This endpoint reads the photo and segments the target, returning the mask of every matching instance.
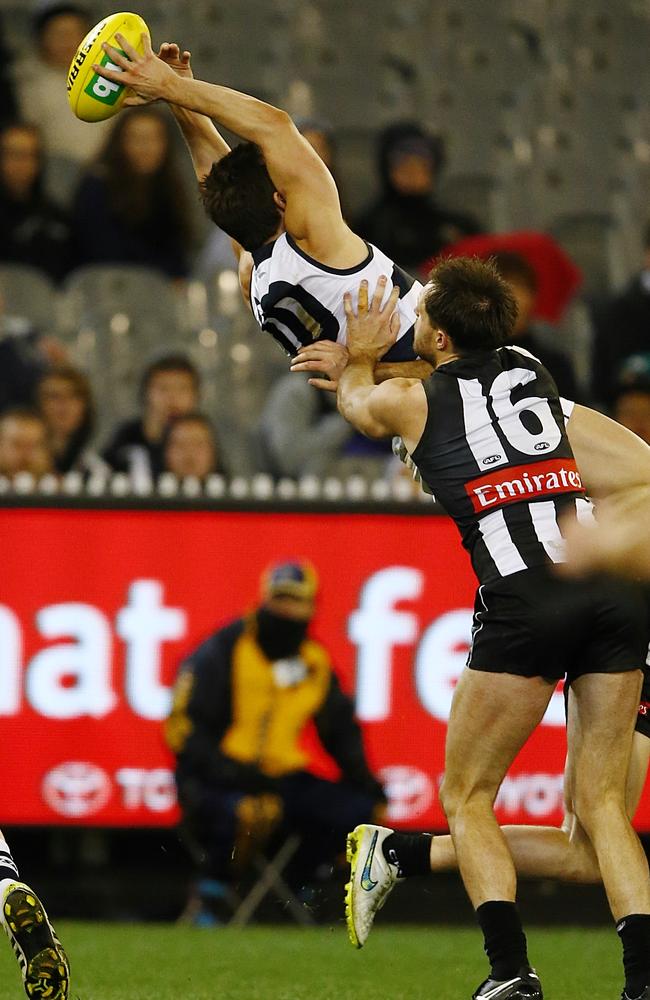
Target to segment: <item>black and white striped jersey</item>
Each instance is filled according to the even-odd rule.
[[[586,496],[564,426],[572,405],[560,399],[552,377],[536,358],[519,347],[505,347],[495,351],[476,352],[441,366],[423,383],[428,401],[428,422],[412,457],[424,480],[458,526],[479,580],[484,584],[536,566],[564,560],[564,546],[557,517],[570,508],[581,519],[592,519],[592,507]]]
[[[422,285],[399,268],[379,249],[369,244],[367,258],[355,267],[341,270],[328,267],[314,260],[302,251],[289,234],[284,233],[273,242],[263,246],[253,253],[253,270],[251,280],[251,307],[260,327],[272,335],[290,356],[294,356],[300,347],[324,339],[346,343],[346,320],[343,302],[344,293],[351,292],[355,300],[361,280],[366,279],[372,293],[381,274],[390,278],[385,297],[389,296],[393,286],[398,284],[402,293],[397,307],[400,317],[400,329],[397,341],[384,356],[384,360],[393,362],[414,360],[413,341],[416,308]]]

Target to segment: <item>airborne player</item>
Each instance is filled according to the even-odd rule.
[[[311,371],[330,377],[311,379],[320,388],[333,389],[346,361],[343,293],[357,288],[361,278],[375,283],[381,273],[390,275],[391,283],[399,288],[398,314],[401,322],[398,338],[376,366],[375,376],[379,382],[398,374],[422,378],[429,374],[430,366],[416,358],[413,348],[415,309],[422,285],[399,269],[387,256],[352,232],[342,217],[338,192],[331,173],[285,112],[245,94],[193,79],[188,51],[181,54],[177,45],[162,45],[159,57],[152,52],[148,36],[143,36],[145,50],[142,56],[120,35],[116,35],[127,56],[105,43],[105,52],[120,69],[120,73],[95,64],[94,71],[115,83],[128,84],[137,94],[124,102],[131,106],[159,99],[168,101],[188,145],[206,210],[213,221],[230,236],[237,248],[241,288],[261,328],[270,334],[293,359],[293,371]],[[245,140],[232,151],[211,119]]]

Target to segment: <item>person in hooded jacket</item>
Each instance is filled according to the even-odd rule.
[[[0,262],[36,268],[56,283],[65,277],[71,266],[71,236],[70,223],[66,212],[47,197],[43,187],[44,157],[40,132],[35,126],[14,121],[0,128],[0,229],[3,238],[0,244]]]
[[[436,183],[444,164],[444,146],[440,139],[429,134],[417,123],[401,122],[387,127],[378,138],[378,163],[382,189],[377,199],[365,209],[352,225],[353,230],[370,242],[378,246],[401,267],[413,273],[426,261],[457,240],[480,232],[480,224],[473,217],[444,209],[435,200]]]
[[[319,864],[335,857],[353,816],[360,822],[382,810],[387,798],[368,764],[351,700],[342,692],[325,647],[307,635],[318,589],[315,571],[308,563],[280,563],[264,573],[261,604],[256,610],[218,630],[184,660],[175,683],[172,711],[165,724],[166,741],[177,758],[176,783],[185,825],[205,853],[193,922],[206,925],[226,916],[232,906],[232,887],[247,853],[244,846],[263,840],[274,830],[295,831],[304,835],[289,878],[297,886],[308,880]],[[311,755],[302,737],[313,722],[322,745],[340,767],[341,779],[328,782],[310,773]]]

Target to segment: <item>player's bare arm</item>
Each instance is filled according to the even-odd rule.
[[[291,365],[291,371],[296,372],[320,373],[309,379],[309,384],[324,391],[337,392],[338,381],[348,362],[348,352],[345,345],[330,341],[318,341],[300,348]],[[391,378],[425,379],[433,372],[432,366],[426,361],[416,360],[406,362],[392,363],[378,362],[374,368],[374,380],[377,385]]]
[[[650,447],[634,433],[603,414],[587,407],[576,405],[573,409],[567,425],[568,437],[587,491],[594,499],[622,499],[626,494],[633,503],[638,501],[634,498],[650,499]]]
[[[379,384],[389,379],[400,377],[423,380],[429,377],[433,371],[433,367],[429,362],[422,360],[415,360],[406,362],[380,362],[376,364],[374,372],[375,378],[375,382]]]
[[[302,136],[287,113],[253,97],[228,88],[179,75],[153,53],[148,36],[143,36],[144,54],[140,55],[122,36],[117,35],[125,56],[106,43],[105,50],[122,72],[95,65],[96,72],[108,79],[131,87],[139,98],[161,100],[214,120],[224,127],[261,148],[272,180],[285,202],[285,227],[303,249],[321,262],[336,267],[357,266],[368,253],[364,241],[353,233],[343,220],[338,193],[333,177],[319,156]]]
[[[639,437],[606,416],[586,407],[575,406],[566,428],[587,491],[600,500],[597,526],[566,524],[567,562],[560,568],[569,573],[579,574],[596,571],[607,571],[633,577],[650,577],[650,544],[647,540],[647,527],[650,520],[650,447]]]
[[[198,114],[176,105],[170,105],[171,110],[178,124],[189,150],[197,179],[200,182],[207,176],[214,162],[218,161],[230,151],[230,147],[207,116]],[[166,64],[180,77],[193,80],[193,72],[191,66],[191,53],[187,50],[181,51],[179,44],[163,42],[156,57]],[[125,100],[125,106],[141,106],[151,103],[153,99],[135,94]]]
[[[368,282],[362,282],[359,289],[357,313],[353,308],[352,297],[348,292],[345,296],[345,309],[347,320],[347,348],[349,356],[348,364],[339,379],[337,398],[339,411],[357,429],[369,437],[401,436],[410,452],[415,448],[423,432],[427,415],[427,402],[421,381],[402,378],[391,379],[379,385],[375,385],[374,370],[379,357],[383,356],[395,340],[398,324],[395,308],[399,295],[399,289],[394,287],[383,308],[382,303],[388,279],[382,275],[369,303]]]

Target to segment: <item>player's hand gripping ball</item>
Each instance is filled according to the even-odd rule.
[[[115,115],[130,92],[129,88],[105,79],[93,71],[93,63],[120,72],[120,67],[114,65],[102,48],[103,43],[107,42],[121,52],[121,48],[115,37],[119,32],[141,55],[144,51],[142,33],[149,34],[148,26],[139,15],[132,13],[116,13],[105,18],[91,30],[81,43],[70,66],[67,86],[68,100],[75,115],[85,122],[95,122],[105,120]]]

